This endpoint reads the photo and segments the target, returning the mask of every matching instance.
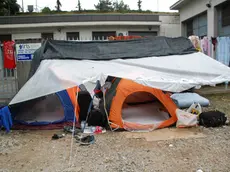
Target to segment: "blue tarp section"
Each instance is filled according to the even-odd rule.
[[[64,121],[66,122],[70,122],[74,121],[75,112],[74,111],[74,107],[70,98],[66,90],[62,91],[61,91],[56,94],[59,96],[59,100],[60,99],[64,109],[64,110],[65,115],[64,113],[65,118]]]
[[[9,132],[13,124],[12,121],[12,117],[9,109],[7,105],[6,107],[1,108],[0,111],[0,128],[3,127],[5,128],[7,132]]]

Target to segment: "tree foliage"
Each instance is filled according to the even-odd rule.
[[[20,9],[20,5],[18,3],[17,5],[17,0],[0,0],[0,15],[14,15],[18,13]]]
[[[119,12],[125,12],[130,10],[129,5],[125,4],[123,0],[120,1],[120,2],[117,0],[113,3],[113,5],[114,11]]]
[[[55,7],[57,11],[61,11],[62,4],[61,4],[60,0],[57,0],[56,2],[56,6]]]
[[[49,7],[45,7],[40,11],[43,13],[48,14],[52,13],[51,9]]]
[[[142,0],[138,0],[137,4],[138,6],[138,10],[141,11],[142,11]]]
[[[94,5],[96,9],[97,10],[101,12],[114,12],[112,11],[121,12],[125,12],[130,10],[129,5],[125,4],[123,0],[118,0],[114,1],[108,0],[99,0],[98,4]]]
[[[113,4],[111,0],[99,0],[98,4],[94,5],[96,9],[97,10],[103,12],[109,12],[114,11]]]

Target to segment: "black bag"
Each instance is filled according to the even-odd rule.
[[[227,118],[225,114],[219,111],[210,111],[208,112],[204,112],[199,115],[199,125],[209,128],[207,127],[218,127],[222,126],[226,124]]]
[[[92,107],[90,107],[90,104],[92,100],[92,98],[89,92],[87,91],[80,91],[78,94],[78,104],[80,108],[79,118],[79,122],[84,121],[86,120],[88,111],[92,109]]]
[[[103,115],[103,113],[101,113],[101,111],[97,109],[92,109],[89,115],[87,122],[89,126],[97,126],[106,127],[107,123],[107,119],[106,116]]]

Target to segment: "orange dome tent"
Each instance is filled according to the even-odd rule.
[[[177,107],[171,99],[169,95],[158,89],[153,88],[141,85],[130,80],[116,78],[112,83],[111,87],[110,87],[105,94],[106,110],[108,114],[110,123],[112,128],[117,128],[129,130],[152,130],[154,129],[168,127],[173,124],[177,121],[176,112]],[[104,114],[105,112],[105,108],[104,106]]]

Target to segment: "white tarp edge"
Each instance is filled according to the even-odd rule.
[[[9,104],[14,104],[50,94],[84,83],[91,93],[95,85],[96,80],[101,80],[103,83],[108,75],[134,80],[136,82],[148,86],[164,90],[164,91],[179,92],[195,87],[206,85],[213,85],[227,81],[230,81],[230,68],[201,53],[195,53],[187,55],[179,55],[160,57],[153,57],[137,59],[103,61],[77,60],[43,60],[35,74],[23,87]]]

